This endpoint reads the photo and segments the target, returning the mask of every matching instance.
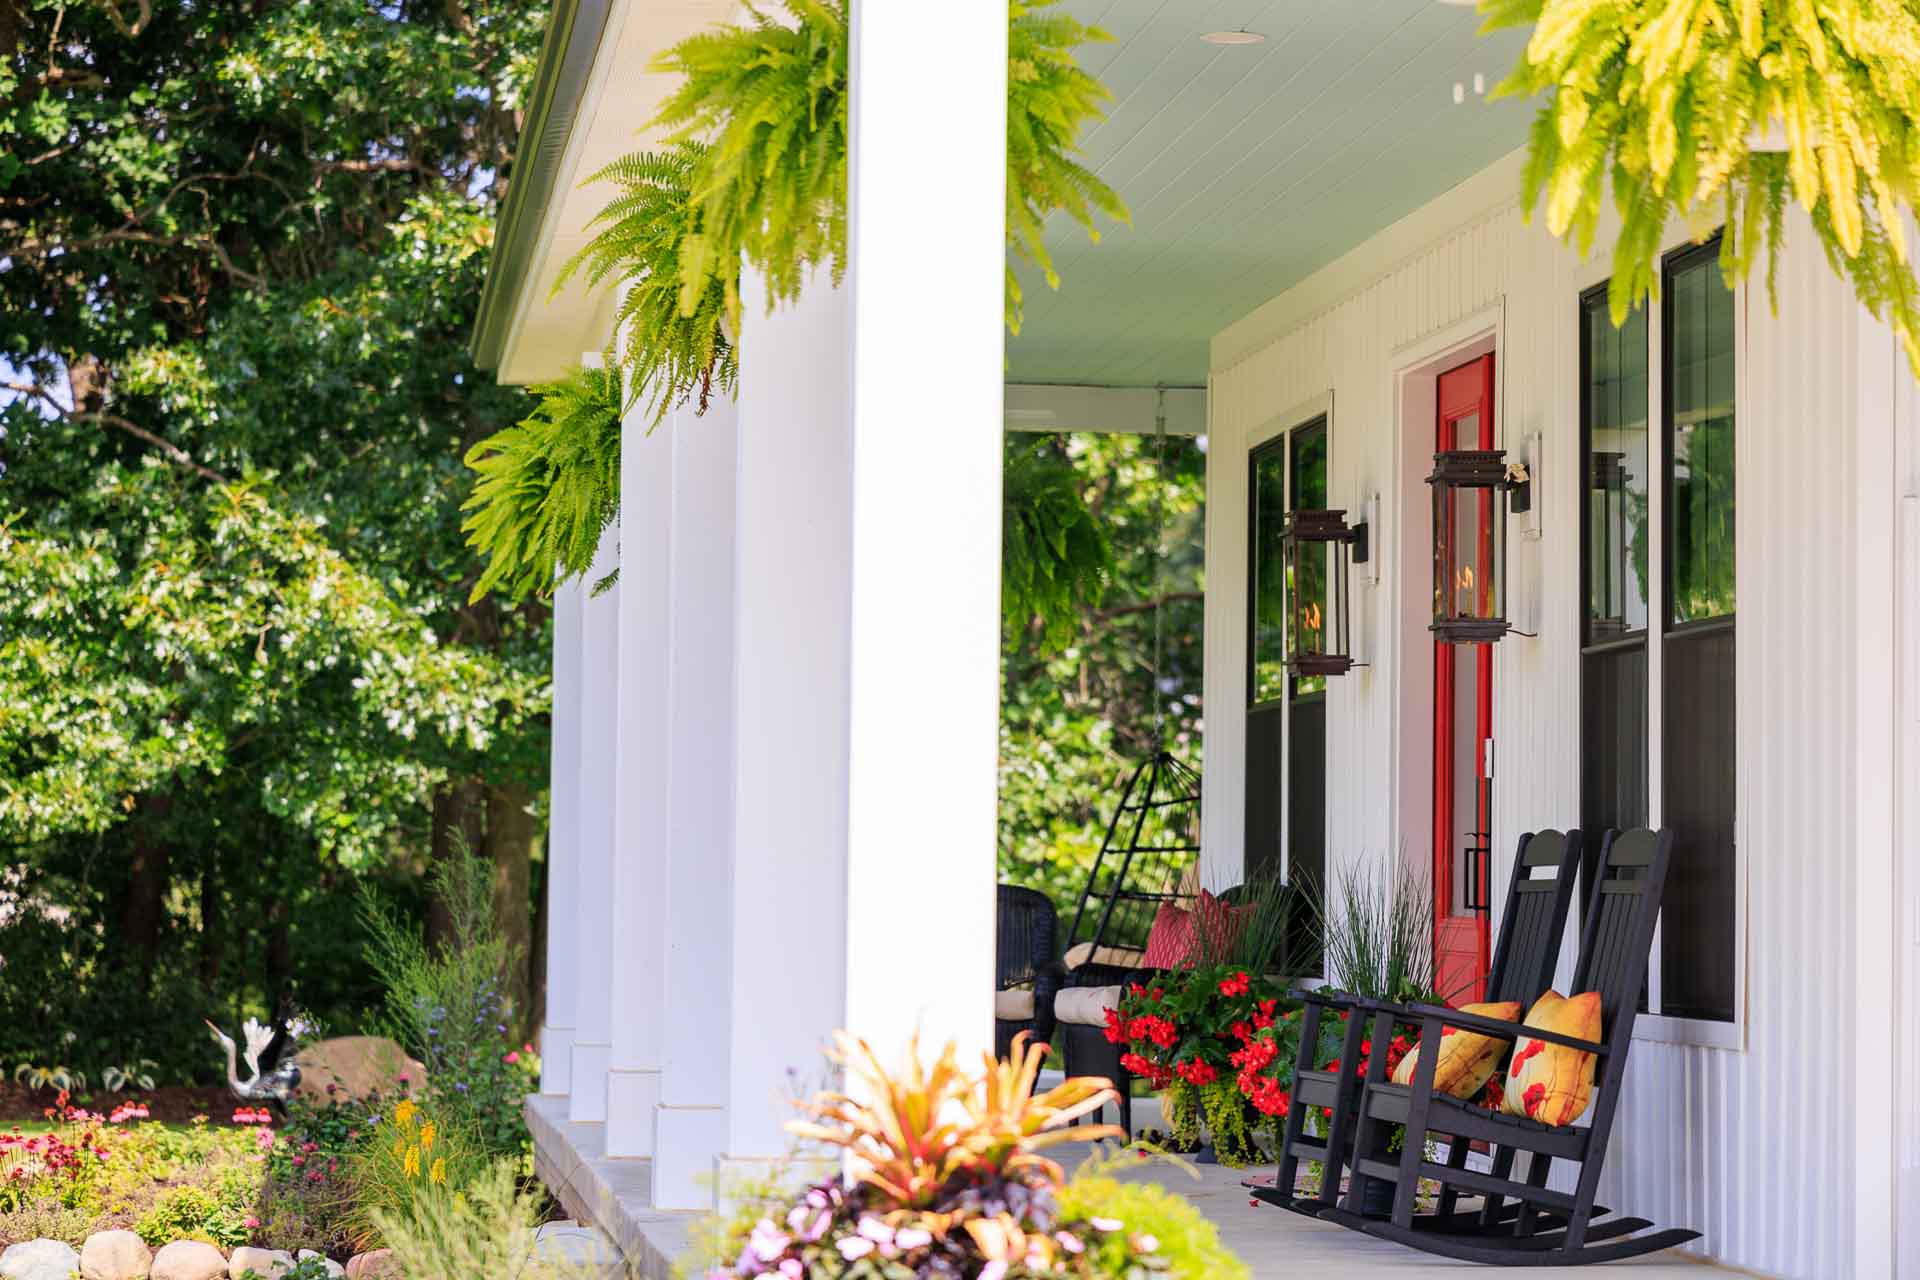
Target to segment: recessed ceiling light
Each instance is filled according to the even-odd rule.
[[[1242,29],[1234,31],[1216,31],[1202,35],[1202,40],[1211,44],[1226,46],[1251,45],[1264,42],[1267,36]]]

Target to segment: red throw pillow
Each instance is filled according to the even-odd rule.
[[[1203,959],[1212,963],[1224,963],[1230,959],[1257,911],[1257,905],[1230,906],[1203,889],[1195,913],[1197,933],[1193,949],[1204,954],[1191,956],[1190,960],[1196,963]]]
[[[1185,965],[1193,946],[1193,914],[1171,902],[1163,902],[1159,908],[1152,926],[1142,962],[1143,967],[1151,969],[1175,969]]]

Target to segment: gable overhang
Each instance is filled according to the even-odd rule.
[[[588,290],[578,279],[555,292],[560,269],[590,238],[589,223],[610,198],[609,189],[588,179],[619,156],[661,144],[663,133],[646,127],[673,86],[676,78],[649,70],[655,58],[674,43],[734,15],[738,0],[555,0],[527,105],[522,147],[496,227],[494,248],[470,346],[476,362],[506,384],[527,384],[555,378],[580,361],[582,353],[603,347],[612,329],[613,289]]]

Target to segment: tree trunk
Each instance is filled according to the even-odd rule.
[[[537,1040],[545,1021],[547,966],[547,942],[549,927],[548,891],[551,881],[551,848],[549,844],[538,870],[539,885],[533,889],[533,915],[528,966],[529,980],[529,998],[525,1022],[528,1040]]]
[[[474,780],[457,780],[438,790],[434,795],[431,840],[432,870],[436,872],[446,864],[456,846],[456,838],[463,841],[467,849],[483,854],[485,810],[483,788]],[[451,913],[436,886],[429,896],[426,924],[426,943],[431,954],[451,943],[453,931]]]
[[[285,1008],[291,995],[292,962],[288,908],[284,899],[276,898],[269,903],[266,918],[267,923],[265,969],[268,1009],[277,1013]]]
[[[151,981],[157,958],[165,912],[165,901],[169,883],[170,851],[159,828],[171,811],[172,797],[148,795],[140,798],[133,830],[132,851],[120,918],[120,930],[126,953],[138,963],[143,985]]]
[[[486,823],[487,841],[493,872],[493,918],[509,953],[507,974],[503,975],[512,1004],[517,1035],[524,1037],[530,1026],[528,1022],[532,936],[529,885],[532,847],[537,836],[529,791],[523,785],[487,787]]]
[[[200,887],[200,975],[203,986],[210,992],[218,987],[223,960],[225,916],[222,906],[217,865],[210,865],[202,871]]]

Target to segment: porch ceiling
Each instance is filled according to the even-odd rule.
[[[1112,33],[1113,43],[1089,47],[1082,62],[1115,93],[1106,118],[1085,139],[1089,162],[1132,208],[1133,226],[1110,228],[1097,246],[1062,219],[1048,233],[1064,287],[1052,293],[1039,280],[1026,280],[1026,324],[1009,346],[1011,380],[1130,386],[1204,383],[1211,336],[1361,242],[1523,143],[1532,108],[1526,102],[1480,102],[1471,91],[1476,72],[1492,87],[1513,64],[1526,39],[1523,31],[1479,39],[1474,11],[1427,0],[1064,0],[1067,11]],[[1267,36],[1263,44],[1221,47],[1200,40],[1203,33],[1244,28]],[[1451,100],[1456,81],[1468,87],[1464,106]]]

